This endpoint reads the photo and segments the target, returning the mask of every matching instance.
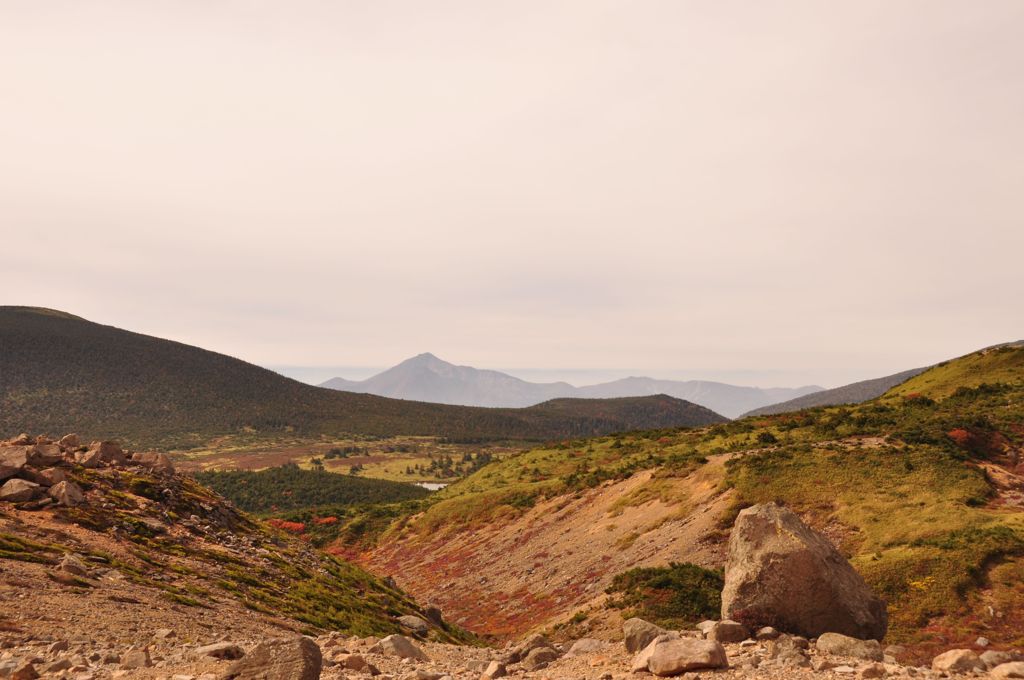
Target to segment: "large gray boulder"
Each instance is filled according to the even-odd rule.
[[[740,621],[749,627],[772,626],[780,630],[815,638],[828,631],[862,639],[883,639],[887,628],[886,604],[870,590],[862,578],[826,538],[809,528],[791,511],[772,503],[752,506],[740,512],[731,534],[722,600],[722,618]]]
[[[268,639],[257,645],[254,649],[232,665],[225,678],[240,680],[318,680],[321,675],[323,661],[321,651],[314,641],[306,637]]]

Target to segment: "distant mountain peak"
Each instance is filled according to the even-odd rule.
[[[323,387],[410,400],[473,406],[498,407],[526,407],[559,398],[582,398],[599,399],[664,395],[698,404],[728,417],[734,417],[748,410],[820,390],[816,385],[797,388],[762,388],[738,386],[708,381],[684,381],[662,380],[636,375],[602,384],[578,387],[565,383],[534,383],[494,370],[487,370],[449,363],[427,351],[408,359],[366,380],[352,381],[337,378],[321,383]]]

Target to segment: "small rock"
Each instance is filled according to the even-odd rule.
[[[408,638],[401,635],[389,635],[381,640],[369,650],[370,653],[396,657],[404,659],[414,659],[422,661],[429,661],[427,655]]]
[[[971,650],[965,649],[954,649],[939,655],[932,660],[932,670],[937,672],[956,673],[962,673],[974,670],[984,670],[984,665],[976,653]]]
[[[507,671],[505,666],[503,663],[496,661],[491,661],[483,672],[481,680],[492,680],[507,676]]]
[[[880,644],[875,640],[863,640],[836,633],[824,633],[817,639],[816,648],[819,652],[840,656],[851,657],[878,662],[883,660],[883,654]]]
[[[604,651],[607,645],[604,641],[587,638],[582,638],[573,643],[565,655],[569,657],[587,655],[597,653]]]
[[[137,452],[132,455],[131,461],[157,472],[173,473],[175,468],[166,454],[159,452]]]
[[[236,644],[224,641],[196,648],[195,653],[200,656],[206,656],[220,659],[231,660],[241,659],[245,654],[244,650]]]
[[[875,662],[876,663],[871,663],[861,668],[858,674],[860,678],[883,678],[887,676],[888,672],[883,664]]]
[[[749,637],[749,632],[746,627],[736,621],[728,620],[716,622],[706,634],[707,638],[722,643],[728,643],[741,642]]]
[[[49,489],[49,494],[59,505],[69,507],[74,507],[84,502],[85,498],[83,492],[74,482],[65,480],[55,484]]]
[[[631,618],[623,623],[624,643],[627,651],[631,653],[639,652],[647,647],[655,638],[666,633],[666,630],[656,625],[639,618]]]
[[[764,641],[777,639],[781,633],[773,627],[767,626],[759,629],[755,635],[755,639]]]
[[[120,669],[126,670],[152,667],[152,662],[148,648],[141,648],[127,651],[123,656],[120,663]]]
[[[430,628],[428,622],[418,616],[410,615],[405,615],[398,618],[398,621],[400,625],[418,635],[424,635],[428,634]]]
[[[527,671],[532,671],[541,669],[559,658],[559,653],[554,649],[550,647],[536,647],[529,652],[524,659],[520,662],[522,667]]]
[[[0,489],[0,501],[16,502],[24,502],[33,500],[42,494],[42,490],[39,484],[26,480],[14,478],[6,481]]]
[[[1012,679],[1020,679],[1024,678],[1024,662],[1015,661],[998,665],[992,668],[989,673],[989,677],[997,680]]]

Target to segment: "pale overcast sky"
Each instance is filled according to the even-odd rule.
[[[55,307],[104,323],[196,344],[266,365],[385,366],[422,351],[479,367],[548,369],[545,375],[600,369],[742,380],[756,384],[841,383],[932,362],[1024,334],[1024,1],[852,0],[846,2],[610,1],[253,2],[0,0],[0,303]]]

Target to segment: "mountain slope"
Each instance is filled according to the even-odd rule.
[[[754,503],[778,501],[791,507],[834,542],[889,605],[891,643],[912,645],[916,659],[950,647],[970,646],[981,633],[998,647],[1017,645],[1024,620],[1024,592],[1017,587],[1024,575],[1024,348],[1006,347],[977,353],[936,366],[891,393],[862,404],[780,414],[686,431],[664,430],[573,441],[498,461],[431,497],[417,514],[397,522],[362,559],[377,572],[395,574],[400,584],[419,597],[435,599],[455,618],[481,631],[509,637],[540,626],[584,618],[589,610],[604,608],[603,591],[617,573],[634,568],[689,561],[711,569],[723,565],[728,532],[738,510]]]
[[[561,397],[601,399],[663,394],[693,402],[728,417],[733,417],[753,408],[821,390],[817,385],[797,388],[761,388],[737,386],[707,381],[679,381],[634,377],[583,387],[576,387],[565,382],[547,383],[533,383],[496,371],[455,365],[444,361],[428,352],[409,359],[381,373],[363,381],[353,381],[334,377],[320,385],[332,389],[426,402],[489,407],[522,407]]]
[[[635,395],[664,394],[700,404],[727,417],[733,418],[752,408],[783,399],[788,399],[818,392],[823,388],[816,386],[807,386],[795,388],[762,388],[733,385],[710,381],[684,381],[660,380],[643,377],[631,377],[615,381],[579,388],[578,396],[587,398]]]
[[[296,432],[309,435],[355,433],[378,435],[399,434],[428,434],[455,438],[545,440],[646,427],[705,424],[723,420],[711,411],[683,401],[658,398],[573,403],[572,408],[486,409],[411,402],[312,387],[231,357],[178,343],[105,326],[63,313],[26,307],[0,307],[0,431],[60,432],[76,428],[91,438],[115,438],[151,446],[171,447],[195,445],[217,435],[248,430],[260,432]]]
[[[7,461],[21,460],[2,474],[26,485],[33,478],[43,484],[32,489],[34,497],[0,501],[0,559],[7,589],[16,584],[32,595],[13,608],[19,626],[42,621],[65,636],[93,636],[98,630],[133,629],[151,637],[154,629],[174,625],[178,635],[201,635],[203,639],[262,628],[312,632],[336,630],[362,635],[384,635],[403,631],[398,617],[405,614],[422,615],[422,610],[403,592],[354,565],[310,548],[302,541],[254,520],[193,480],[173,472],[162,461],[135,461],[111,444],[89,450],[74,443],[2,444]],[[466,640],[469,636],[446,625],[432,630],[442,640]],[[76,492],[65,497],[53,492],[62,486]],[[0,606],[0,622],[12,611]]]
[[[918,368],[879,378],[866,380],[835,388],[820,391],[744,412],[741,417],[766,415],[782,413],[817,407],[861,403],[879,397],[892,388],[927,370],[927,368]]]
[[[364,381],[349,381],[336,377],[320,385],[329,388],[411,400],[458,405],[492,407],[526,407],[554,398],[576,396],[574,387],[566,383],[531,383],[500,372],[450,364],[429,353],[424,353],[408,359],[393,367]],[[610,396],[640,396],[636,395],[605,395]]]

